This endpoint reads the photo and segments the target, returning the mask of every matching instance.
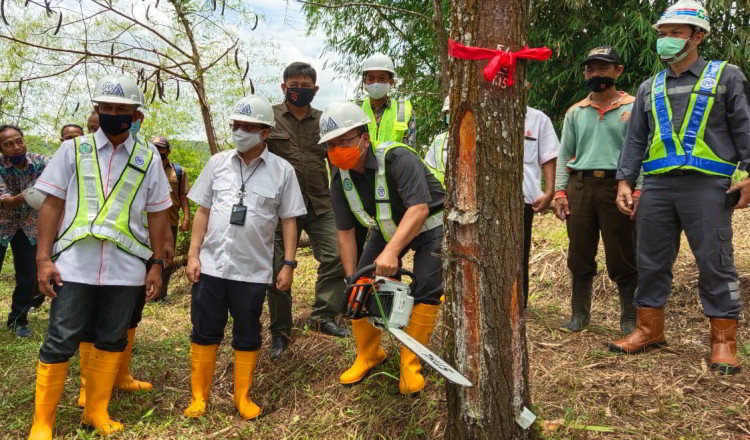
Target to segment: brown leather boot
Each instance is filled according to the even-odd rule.
[[[664,334],[664,308],[648,308],[638,307],[637,310],[636,328],[626,337],[609,344],[610,351],[628,354],[634,354],[643,352],[653,347],[659,347],[667,345]]]
[[[711,334],[711,368],[718,371],[721,375],[734,374],[740,371],[739,360],[736,355],[736,332],[738,320],[734,319],[710,318]]]

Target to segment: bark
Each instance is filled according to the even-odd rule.
[[[515,86],[502,89],[485,81],[481,72],[487,62],[452,59],[450,64],[451,126],[446,177],[444,285],[447,299],[445,347],[447,360],[475,384],[471,389],[448,385],[448,439],[534,439],[533,427],[525,430],[516,422],[524,407],[531,408],[528,378],[528,359],[526,350],[521,263],[523,237],[522,162],[525,106],[523,63],[518,62]],[[451,21],[452,38],[461,44],[495,49],[502,44],[517,52],[525,43],[528,3],[515,0],[454,0]]]

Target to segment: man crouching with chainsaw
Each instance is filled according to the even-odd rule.
[[[414,305],[405,332],[423,345],[427,344],[434,327],[442,293],[441,260],[432,254],[440,251],[443,234],[443,211],[444,189],[439,181],[423,163],[417,153],[405,144],[394,142],[376,142],[371,140],[368,133],[369,119],[360,107],[350,102],[337,102],[329,105],[322,114],[320,124],[321,144],[326,143],[328,157],[332,165],[338,168],[332,175],[331,192],[341,259],[347,277],[353,277],[355,271],[374,264],[374,276],[393,277],[399,271],[401,258],[409,249],[414,250],[414,270],[417,286],[410,295],[414,297]],[[350,385],[362,381],[370,370],[386,359],[386,353],[380,346],[381,331],[366,319],[350,313],[357,352],[355,363],[340,376],[340,383]],[[407,395],[421,391],[425,384],[419,359],[412,351],[402,346],[400,368],[400,392]],[[373,229],[357,267],[356,222]],[[368,278],[350,279],[350,284],[366,285],[373,282]]]

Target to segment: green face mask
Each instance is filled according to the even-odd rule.
[[[686,50],[681,54],[679,53],[689,45],[689,40],[672,37],[662,37],[657,40],[657,53],[661,59],[669,64],[673,64],[678,62],[685,58],[690,51]]]

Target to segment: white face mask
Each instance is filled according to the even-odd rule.
[[[245,152],[251,149],[263,141],[260,132],[247,132],[241,129],[239,130],[233,130],[232,135],[233,141],[237,150],[241,152]]]
[[[380,99],[387,95],[390,89],[390,83],[371,83],[373,84],[366,85],[365,89],[369,96],[373,99]]]

